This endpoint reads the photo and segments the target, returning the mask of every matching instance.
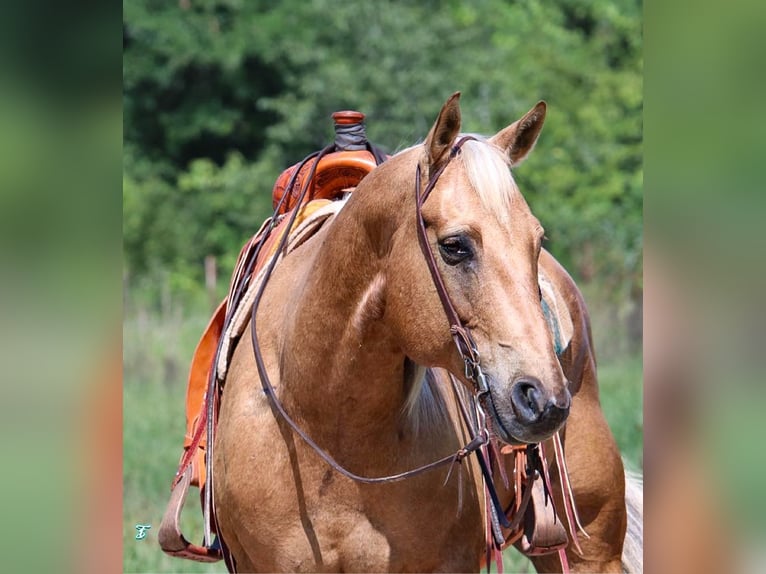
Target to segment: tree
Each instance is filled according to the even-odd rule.
[[[125,260],[131,277],[150,277],[162,268],[190,288],[202,282],[202,259],[210,253],[224,258],[225,270],[243,242],[268,214],[272,184],[280,171],[332,139],[331,112],[352,107],[366,113],[369,139],[392,152],[423,139],[442,102],[455,90],[463,91],[464,130],[492,134],[518,117],[540,99],[549,101],[549,116],[536,153],[513,173],[546,229],[550,248],[580,280],[599,279],[619,301],[640,298],[642,227],[642,96],[641,5],[637,2],[536,1],[517,3],[493,0],[412,3],[363,0],[345,6],[326,0],[247,1],[227,0],[171,3],[137,0],[124,5],[125,151]]]

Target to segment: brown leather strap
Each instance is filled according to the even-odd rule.
[[[396,474],[378,477],[363,477],[348,470],[335,461],[332,456],[317,445],[308,435],[289,415],[277,397],[267,372],[257,336],[257,310],[271,274],[297,215],[297,209],[290,216],[286,231],[265,271],[263,280],[256,294],[251,311],[251,336],[256,364],[263,389],[273,406],[289,426],[334,470],[350,479],[365,483],[385,483],[401,480],[430,470],[445,464],[459,462],[469,454],[475,451],[484,479],[487,497],[490,501],[490,516],[495,546],[499,549],[506,540],[501,528],[509,529],[512,534],[518,531],[535,492],[534,483],[541,478],[537,445],[527,445],[523,460],[527,461],[524,489],[521,484],[521,469],[516,473],[517,487],[516,491],[515,512],[511,520],[501,508],[493,482],[489,457],[484,448],[489,441],[484,421],[473,423],[463,403],[459,401],[461,412],[472,439],[467,445],[453,454],[419,467]],[[481,400],[489,391],[486,380],[481,369],[479,352],[471,333],[462,323],[450,299],[429,244],[422,212],[422,207],[447,165],[459,152],[462,145],[473,138],[469,136],[461,139],[454,145],[446,162],[432,174],[425,188],[421,191],[421,167],[417,165],[415,183],[417,232],[418,240],[434,284],[450,325],[450,331],[458,351],[464,360],[466,377],[474,383],[475,393],[472,402],[475,408],[483,413]],[[553,532],[550,536],[540,538],[541,544],[554,543],[557,532]],[[331,148],[326,148],[316,156],[314,171],[318,162]],[[301,205],[308,188],[305,184],[296,204]],[[313,175],[312,171],[307,181],[311,181]]]
[[[158,532],[158,540],[163,551],[172,556],[184,558],[202,562],[215,562],[221,560],[222,556],[220,550],[190,543],[183,535],[180,530],[180,517],[189,489],[192,473],[192,468],[190,464],[172,488],[171,496]]]

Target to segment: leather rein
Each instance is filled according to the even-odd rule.
[[[358,482],[372,484],[399,481],[445,465],[459,463],[471,453],[476,453],[485,483],[486,490],[492,503],[490,507],[494,538],[499,547],[505,540],[499,525],[514,531],[519,526],[529,499],[532,482],[538,474],[539,462],[538,445],[526,445],[527,461],[527,489],[511,522],[502,507],[493,484],[487,447],[490,442],[485,415],[480,402],[490,391],[480,364],[480,357],[477,346],[468,328],[463,325],[450,299],[428,242],[422,211],[423,205],[450,161],[456,157],[464,143],[475,138],[468,136],[458,141],[451,149],[449,156],[431,176],[421,193],[421,169],[418,163],[415,176],[415,191],[418,240],[430,272],[432,279],[450,325],[450,331],[458,351],[465,364],[465,377],[474,384],[476,424],[472,423],[468,410],[459,397],[460,412],[472,438],[467,444],[455,452],[427,464],[395,474],[377,477],[361,476],[343,467],[326,451],[319,446],[290,416],[277,396],[265,366],[257,335],[257,311],[269,278],[285,245],[300,208],[293,209],[285,231],[265,271],[264,276],[255,296],[251,312],[251,336],[255,360],[263,390],[273,407],[290,427],[322,459],[332,468],[343,476]],[[311,180],[311,175],[306,182],[295,205],[302,205]],[[315,155],[314,169],[324,154],[332,152],[332,145]],[[457,395],[455,378],[450,374]]]

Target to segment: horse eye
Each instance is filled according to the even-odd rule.
[[[467,238],[460,236],[451,236],[439,241],[439,249],[442,259],[449,265],[456,265],[464,261],[473,256],[473,252],[470,243]]]

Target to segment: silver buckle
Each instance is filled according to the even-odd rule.
[[[474,382],[474,383],[478,397],[489,391],[487,380],[485,375],[482,370],[479,362],[478,351],[476,352],[477,358],[476,362],[468,357],[464,357],[465,373],[466,378]]]

